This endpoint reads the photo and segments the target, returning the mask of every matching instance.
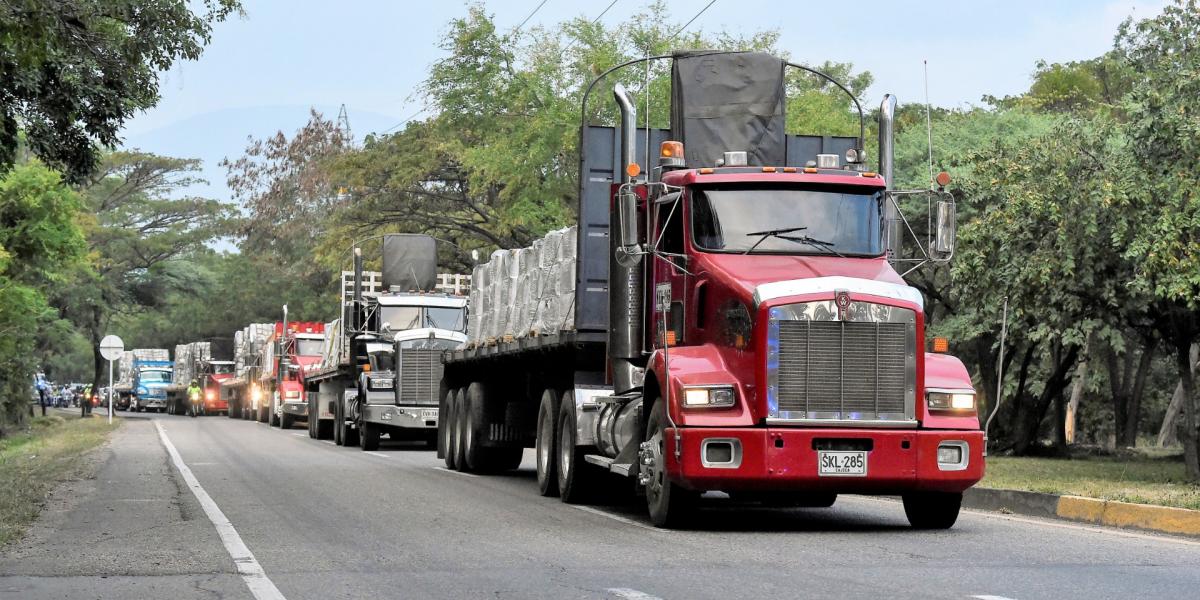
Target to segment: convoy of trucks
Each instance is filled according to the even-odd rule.
[[[789,68],[844,86],[821,73],[762,53],[695,51],[630,61],[601,74],[584,92],[583,118],[593,91],[620,69],[656,60],[672,61],[671,129],[638,129],[634,102],[619,83],[611,87],[620,126],[581,125],[577,223],[519,249],[499,249],[467,277],[437,276],[437,242],[426,235],[383,235],[381,272],[364,271],[361,249],[354,248],[354,270],[342,274],[339,318],[329,323],[288,321],[252,324],[236,332],[227,374],[196,343],[177,348],[177,384],[206,369],[231,418],[253,418],[286,428],[304,419],[312,436],[373,451],[382,438],[428,441],[449,469],[489,473],[517,468],[532,447],[539,493],[585,503],[601,490],[625,489],[643,498],[651,523],[670,528],[690,518],[703,492],[722,492],[735,502],[827,508],[843,493],[899,495],[913,527],[948,528],[957,520],[963,491],[983,478],[984,446],[970,377],[958,358],[927,350],[923,297],[896,269],[949,260],[954,248],[954,203],[940,174],[928,190],[895,190],[892,171],[895,97],[885,96],[878,114],[878,164],[868,169],[864,148],[865,116],[859,107],[859,136],[794,135],[784,132]],[[139,409],[154,408],[150,373],[170,367],[169,358],[135,352],[128,375]],[[906,220],[900,209],[921,205],[928,218]]]

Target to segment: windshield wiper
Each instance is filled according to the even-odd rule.
[[[806,226],[802,227],[793,227],[780,229],[768,230],[747,233],[746,236],[759,236],[761,237],[748,249],[743,254],[748,254],[755,249],[764,241],[770,237],[780,237],[785,234],[808,230]]]
[[[807,227],[793,227],[787,228],[747,233],[747,237],[757,235],[762,236],[743,254],[748,254],[758,247],[765,240],[770,237],[774,237],[785,240],[804,244],[830,252],[840,257],[845,258],[845,256],[834,249],[835,243],[810,237],[806,235],[796,236],[785,235],[789,233],[794,233],[807,230]]]
[[[846,257],[834,249],[835,243],[806,236],[794,236],[778,235],[776,237],[790,241],[801,243],[828,251],[844,259]]]

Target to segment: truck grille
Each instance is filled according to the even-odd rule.
[[[399,394],[396,403],[406,405],[437,405],[443,368],[441,361],[441,351],[433,349],[402,349],[399,356],[397,375]]]
[[[868,422],[885,425],[908,425],[914,420],[915,378],[915,314],[910,310],[888,307],[848,311],[862,320],[837,321],[838,310],[810,310],[794,304],[796,308],[782,307],[772,308],[768,340],[768,414],[771,419],[822,424],[861,424]],[[806,305],[821,305],[825,303],[815,302]]]

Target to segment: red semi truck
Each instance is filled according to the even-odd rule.
[[[287,309],[285,305],[284,310],[284,321],[275,323],[275,331],[267,346],[268,351],[260,385],[263,395],[259,420],[289,430],[297,420],[304,421],[308,420],[308,402],[305,395],[302,374],[304,369],[316,366],[321,362],[324,326],[324,322],[299,322],[287,320]]]
[[[526,447],[534,447],[540,492],[583,503],[601,486],[625,486],[644,496],[652,523],[670,528],[690,516],[704,491],[721,491],[735,501],[780,505],[831,506],[839,493],[899,495],[913,527],[949,528],[957,518],[963,492],[984,476],[984,448],[970,376],[958,358],[926,351],[924,299],[895,269],[903,263],[949,260],[954,248],[954,198],[940,189],[906,192],[892,189],[894,97],[886,95],[879,114],[879,164],[873,172],[865,165],[862,110],[858,138],[785,134],[786,69],[797,68],[842,86],[821,73],[759,53],[693,52],[642,60],[672,59],[671,131],[636,129],[634,103],[619,84],[612,90],[620,113],[621,128],[586,126],[588,94],[618,66],[593,81],[584,96],[573,317],[560,328],[516,339],[471,339],[466,348],[444,354],[439,452],[449,468],[487,472],[517,467]],[[930,218],[905,220],[899,208],[925,202]],[[648,162],[647,146],[659,149],[657,165]]]

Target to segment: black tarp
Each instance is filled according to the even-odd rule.
[[[671,132],[672,138],[684,143],[686,163],[690,167],[715,166],[725,151],[746,151],[749,166],[782,166],[786,160],[785,119],[784,61],[765,53],[696,51],[675,53],[673,62]]]
[[[384,237],[382,263],[382,283],[385,289],[395,286],[401,291],[431,291],[435,288],[437,277],[437,256],[436,241],[430,236],[418,234],[389,234]]]

